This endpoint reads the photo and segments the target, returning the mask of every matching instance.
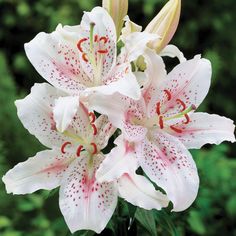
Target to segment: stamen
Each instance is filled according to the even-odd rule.
[[[88,62],[87,55],[88,54],[84,53],[82,55],[82,59],[86,62]]]
[[[182,100],[178,99],[176,99],[176,102],[179,102],[182,107],[181,113],[182,112],[186,109],[186,105]]]
[[[101,54],[105,54],[109,52],[108,51],[107,49],[103,50],[98,50],[97,52]]]
[[[188,114],[183,115],[185,116],[186,120],[184,123],[184,124],[188,124],[190,122],[190,118],[189,118]]]
[[[61,151],[64,155],[66,152],[65,153],[65,148],[67,145],[71,145],[71,142],[65,142],[61,147]]]
[[[164,127],[163,116],[160,116],[159,119],[159,125],[162,130]]]
[[[88,40],[88,38],[84,38],[80,40],[79,40],[77,44],[77,47],[81,53],[83,53],[82,44],[84,42]]]
[[[92,155],[96,154],[97,152],[97,145],[95,143],[91,143],[91,146],[93,146],[94,150],[93,149]]]
[[[94,123],[96,119],[96,117],[94,113],[93,112],[89,112],[88,116],[89,115],[90,118],[91,116],[91,120],[90,123]]]
[[[160,107],[161,109],[161,105],[159,101],[156,105],[156,111],[157,115],[160,115],[161,114]]]
[[[170,127],[170,128],[177,133],[182,133],[182,130],[173,126],[172,124]]]
[[[91,123],[91,125],[93,129],[93,135],[97,135],[97,129],[96,125]]]
[[[104,45],[105,44],[108,42],[108,38],[104,36],[100,38],[99,41],[104,41]]]
[[[93,48],[93,38],[94,40],[93,36],[95,24],[96,23],[92,22],[90,24],[90,49],[92,54]]]
[[[164,91],[167,96],[168,101],[170,101],[172,96],[171,97],[171,93],[167,90],[164,90]]]
[[[95,35],[94,38],[94,42],[97,42],[98,40],[98,35]]]
[[[81,152],[83,148],[83,146],[81,144],[77,149],[77,153],[76,151],[77,157],[79,157]]]

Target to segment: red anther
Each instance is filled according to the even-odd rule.
[[[94,42],[97,42],[98,40],[98,35],[95,35],[94,38]]]
[[[83,53],[82,44],[84,42],[88,40],[87,38],[82,38],[84,39],[79,40],[77,44],[77,47],[81,53]]]
[[[89,112],[88,116],[92,118],[91,119],[90,123],[94,123],[96,119],[96,117],[94,113],[93,112]]]
[[[184,123],[184,124],[188,124],[190,122],[190,118],[189,118],[188,114],[183,115],[185,116],[186,120]]]
[[[172,96],[171,97],[171,93],[167,90],[164,90],[164,91],[167,96],[168,101],[170,101]]]
[[[93,129],[93,135],[96,135],[97,133],[97,129],[96,125],[91,123],[91,125]]]
[[[160,115],[161,114],[160,107],[161,109],[161,105],[159,101],[156,105],[156,111],[157,115]]]
[[[92,153],[92,154],[96,154],[97,152],[97,145],[95,143],[91,143],[91,147],[92,145],[94,149]]]
[[[161,115],[159,118],[159,125],[162,130],[164,127],[163,117]]]
[[[105,54],[109,52],[108,51],[107,49],[103,50],[98,50],[97,52],[101,54]]]
[[[170,128],[177,133],[182,133],[182,130],[173,126],[172,124],[170,127]]]
[[[88,62],[87,55],[88,54],[84,53],[82,55],[82,59],[86,62]]]
[[[178,99],[176,99],[176,102],[179,102],[182,107],[181,113],[182,112],[186,109],[186,105],[185,104],[182,100]]]
[[[104,36],[102,37],[100,37],[99,41],[104,41],[104,45],[105,44],[108,42],[108,38]]]
[[[81,152],[83,148],[83,146],[81,145],[77,148],[77,152],[76,153],[77,157],[79,157]]]
[[[66,152],[65,153],[65,148],[67,145],[71,145],[71,142],[65,142],[61,147],[61,151],[64,155]]]

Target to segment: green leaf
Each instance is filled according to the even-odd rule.
[[[192,210],[190,213],[190,215],[188,219],[188,222],[192,230],[197,233],[201,235],[205,234],[206,233],[206,229],[203,221],[201,216],[199,212],[195,210]]]
[[[150,210],[150,211],[139,208],[137,208],[135,215],[135,217],[139,223],[140,223],[142,227],[150,233],[150,235],[155,236],[157,236],[157,229],[155,219],[153,212],[153,211]]]

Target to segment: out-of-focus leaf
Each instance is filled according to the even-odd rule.
[[[157,236],[157,228],[153,211],[151,209],[150,211],[139,208],[137,208],[135,215],[135,217],[142,227],[152,235],[155,236]]]

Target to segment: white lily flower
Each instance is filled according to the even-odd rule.
[[[97,120],[93,113],[89,113],[85,106],[81,103],[71,123],[64,132],[58,131],[53,114],[53,109],[56,102],[67,94],[60,91],[47,84],[36,84],[32,89],[31,94],[21,100],[16,101],[18,115],[26,129],[38,138],[41,143],[51,149],[40,152],[26,161],[18,164],[14,168],[7,172],[3,179],[8,193],[19,194],[31,193],[40,189],[45,189],[50,190],[60,186],[59,206],[69,228],[72,233],[78,230],[85,229],[89,229],[99,233],[104,229],[111,217],[116,207],[118,194],[132,203],[142,207],[159,209],[168,205],[168,201],[165,195],[155,190],[151,183],[142,176],[137,176],[134,169],[124,174],[116,181],[107,182],[107,181],[98,182],[96,178],[96,172],[105,157],[101,151],[107,144],[108,140],[115,130],[105,115],[101,115]],[[142,189],[143,182],[147,182],[148,189],[144,192]],[[132,163],[136,166],[135,162]]]
[[[140,95],[140,89],[135,76],[132,71],[130,62],[143,53],[147,43],[151,40],[157,38],[157,35],[145,33],[141,37],[135,38],[135,45],[132,41],[132,46],[139,45],[138,51],[134,50],[137,47],[124,47],[121,54],[117,57],[116,41],[117,42],[115,25],[111,17],[106,10],[100,7],[96,7],[90,12],[85,12],[80,25],[76,26],[64,26],[58,25],[55,31],[49,34],[41,32],[31,41],[25,44],[25,50],[28,58],[40,75],[50,83],[56,87],[66,92],[72,98],[63,98],[58,101],[54,111],[56,118],[60,113],[64,120],[58,119],[57,127],[64,131],[69,124],[79,104],[79,98],[82,102],[90,93],[100,93],[106,95],[112,95],[116,92],[134,99],[139,99]],[[66,106],[68,99],[72,101],[70,105],[70,115],[66,114],[68,110]],[[58,109],[63,107],[62,111]],[[65,103],[62,99],[66,99]],[[77,96],[77,103],[75,98]]]
[[[130,156],[124,155],[124,151],[127,144],[133,148],[138,164],[152,181],[165,190],[167,196],[173,203],[173,211],[181,211],[189,207],[195,199],[197,195],[199,183],[199,179],[196,166],[190,152],[186,148],[198,148],[207,143],[214,143],[218,144],[225,140],[235,142],[233,121],[224,117],[199,112],[193,113],[204,99],[209,89],[211,76],[211,67],[210,62],[197,56],[192,59],[178,65],[167,75],[164,64],[160,56],[151,50],[147,50],[145,58],[147,66],[146,75],[148,79],[143,81],[142,86],[142,97],[138,102],[126,97],[118,95],[114,96],[110,99],[102,96],[89,98],[97,101],[93,103],[92,108],[108,116],[113,125],[121,129],[124,139],[116,149],[116,155],[123,157],[119,161],[114,158],[110,158],[112,165],[112,170],[110,173],[108,168],[111,164],[107,163],[108,159],[103,163],[97,173],[99,179],[103,180],[110,180],[118,177],[129,168],[129,165],[124,165],[125,159],[130,160]]]

